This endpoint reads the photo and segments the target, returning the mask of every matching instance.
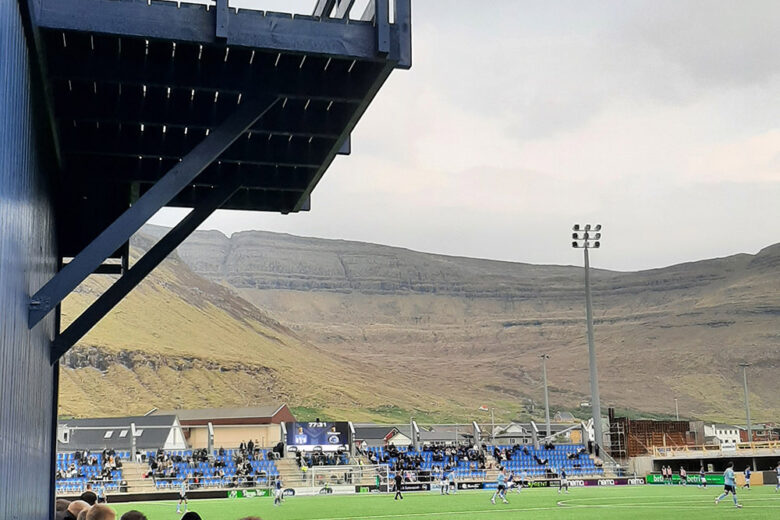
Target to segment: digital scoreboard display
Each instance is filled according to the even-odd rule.
[[[301,450],[308,451],[318,447],[324,451],[334,451],[342,447],[347,447],[349,443],[349,426],[347,422],[297,422],[286,424],[287,430],[287,436],[286,440],[288,446],[295,446]]]

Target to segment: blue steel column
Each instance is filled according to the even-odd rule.
[[[55,316],[51,317],[33,331],[26,327],[28,297],[57,271],[57,253],[55,237],[55,213],[52,198],[51,181],[56,173],[56,155],[48,129],[42,84],[34,59],[36,54],[29,26],[25,26],[26,2],[0,1],[0,519],[35,520],[53,517],[52,462],[56,412],[56,375],[48,359],[50,343],[55,331]]]

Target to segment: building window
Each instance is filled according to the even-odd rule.
[[[113,430],[107,430],[104,435],[104,439],[109,439],[111,438],[113,434]]]
[[[127,435],[128,431],[126,430],[121,430],[119,436],[121,438],[125,438]]]
[[[142,429],[136,429],[134,433],[135,438],[136,437],[140,437],[143,433],[144,430]]]

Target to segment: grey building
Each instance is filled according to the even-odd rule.
[[[150,415],[140,416],[64,420],[59,422],[58,431],[57,448],[59,452],[112,449],[119,451],[131,451],[134,438],[136,448],[142,450],[154,450],[161,448],[168,450],[182,450],[188,448],[177,415]]]

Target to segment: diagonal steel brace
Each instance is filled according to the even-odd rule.
[[[71,292],[103,263],[106,258],[128,240],[144,223],[188,185],[244,132],[258,120],[278,100],[275,96],[264,94],[246,97],[244,101],[238,105],[236,111],[189,152],[150,189],[88,245],[69,263],[31,297],[29,308],[28,328],[33,328]]]
[[[54,363],[64,354],[134,288],[200,225],[238,190],[241,184],[241,174],[236,171],[223,179],[221,184],[200,204],[189,213],[122,276],[110,287],[54,340],[51,353],[51,362]]]

